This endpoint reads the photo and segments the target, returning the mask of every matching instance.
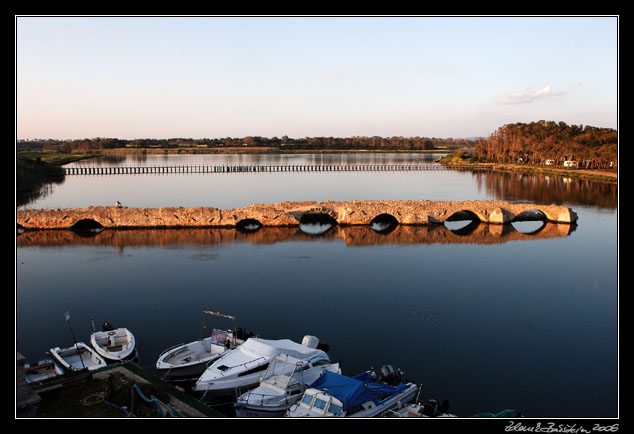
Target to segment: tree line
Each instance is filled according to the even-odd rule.
[[[38,149],[69,153],[81,153],[120,148],[161,148],[166,149],[188,147],[215,149],[232,148],[273,148],[281,151],[306,150],[449,150],[465,148],[473,149],[472,159],[483,162],[512,163],[563,166],[566,161],[574,161],[578,168],[616,169],[618,156],[618,135],[615,129],[578,125],[568,125],[564,122],[558,122],[541,120],[536,122],[507,124],[500,127],[487,138],[471,139],[462,139],[427,137],[404,137],[356,136],[344,138],[338,137],[315,137],[293,138],[286,136],[269,138],[258,136],[192,139],[194,138],[138,139],[99,138],[67,140],[39,139],[18,141],[17,150]]]
[[[615,129],[578,125],[568,125],[564,122],[557,122],[541,120],[537,122],[507,124],[499,128],[485,140],[479,140],[474,147],[478,161],[504,163],[516,163],[540,165],[547,164],[557,166],[564,166],[566,161],[574,162],[575,167],[593,169],[616,169],[618,160],[618,133]]]
[[[90,138],[67,140],[44,139],[26,140],[19,140],[17,146],[19,150],[27,150],[38,149],[68,153],[86,152],[120,148],[160,148],[167,149],[183,147],[212,148],[242,147],[247,148],[277,148],[281,150],[345,150],[364,149],[387,150],[415,150],[454,149],[474,146],[475,141],[470,139],[437,138],[433,137],[402,137],[356,136],[343,138],[339,137],[315,137],[293,138],[286,136],[270,138],[257,136],[194,139],[190,138],[146,139]]]

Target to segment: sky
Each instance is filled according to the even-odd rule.
[[[15,110],[17,139],[144,138],[302,137],[392,136],[454,138],[487,136],[506,123],[546,120],[617,129],[618,115],[618,16],[495,16],[343,17],[95,16],[15,16]]]

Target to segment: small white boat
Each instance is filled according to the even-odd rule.
[[[134,335],[126,328],[114,328],[106,322],[103,326],[103,331],[96,331],[91,334],[90,339],[91,344],[98,354],[108,361],[112,361],[116,362],[135,357],[136,355],[136,343]]]
[[[49,350],[50,354],[55,361],[66,371],[80,370],[84,369],[93,370],[99,369],[107,366],[106,361],[94,350],[89,346],[82,342],[80,342],[70,347],[64,348],[56,347]]]
[[[63,370],[50,358],[45,358],[34,364],[29,363],[25,363],[24,367],[25,371],[25,378],[27,383],[35,383],[47,380],[63,374]]]
[[[314,363],[294,358],[286,354],[275,356],[270,363],[266,372],[262,378],[258,387],[239,396],[234,405],[237,417],[281,417],[291,405],[300,399],[308,384],[312,383],[326,370],[341,373],[339,363],[332,363],[323,359],[319,359]]]
[[[330,363],[330,359],[325,352],[317,348],[319,341],[315,336],[305,336],[301,345],[288,339],[274,340],[269,340],[257,338],[248,338],[246,342],[234,349],[227,351],[220,357],[213,362],[209,366],[196,382],[193,391],[198,392],[204,392],[203,398],[207,395],[227,395],[237,396],[258,385],[271,360],[276,356],[283,354],[314,364],[323,361]]]
[[[222,355],[226,351],[235,348],[246,341],[246,332],[242,329],[236,329],[235,324],[236,320],[234,316],[208,311],[202,311],[202,329],[205,329],[204,324],[205,315],[209,315],[232,319],[234,323],[233,330],[212,329],[211,335],[193,342],[178,344],[163,351],[159,356],[155,366],[164,379],[190,377],[188,378],[199,377],[207,368],[208,364]]]
[[[316,381],[310,384],[299,401],[291,406],[285,414],[286,417],[378,417],[389,411],[402,407],[415,399],[419,387],[412,383],[400,383],[393,385],[375,380],[373,375],[369,372],[364,372],[353,377],[349,377],[328,371],[324,371]]]
[[[234,337],[229,331],[214,329],[209,337],[196,341],[185,344],[180,344],[167,349],[160,354],[156,364],[156,370],[162,374],[162,378],[187,377],[193,377],[200,376],[206,369],[208,364],[219,357],[227,350],[234,348],[244,342]]]

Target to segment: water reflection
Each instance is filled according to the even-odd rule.
[[[539,175],[531,175],[511,173],[487,172],[479,172],[475,171],[472,175],[477,184],[479,189],[485,189],[488,195],[501,200],[514,201],[530,201],[540,203],[550,203],[560,205],[566,204],[570,206],[577,205],[588,205],[603,208],[616,209],[618,201],[618,185],[571,178]]]
[[[365,246],[389,244],[499,244],[511,241],[526,241],[549,238],[567,237],[576,229],[576,225],[562,224],[547,222],[527,222],[540,225],[536,228],[527,229],[517,223],[502,225],[491,225],[481,222],[471,221],[467,225],[456,229],[441,225],[398,225],[389,231],[377,231],[369,226],[331,226],[324,230],[325,224],[314,224],[313,230],[306,231],[295,227],[262,227],[254,231],[239,230],[231,228],[136,229],[116,230],[111,229],[86,231],[80,234],[70,230],[49,230],[25,231],[17,235],[17,247],[37,246],[52,247],[74,245],[108,245],[120,248],[138,246],[197,245],[209,245],[242,242],[257,244],[271,244],[294,241],[328,240],[335,241],[342,241],[349,246]],[[322,230],[315,238],[317,226]]]

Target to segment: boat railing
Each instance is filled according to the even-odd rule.
[[[244,397],[246,405],[258,406],[262,406],[264,403],[264,399],[267,395],[266,394],[253,391],[248,391],[245,393],[246,397]],[[296,399],[291,402],[287,396],[281,398],[283,403],[290,406]]]
[[[180,343],[180,344],[175,345],[166,349],[162,352],[160,353],[159,358],[159,360],[162,356],[178,347],[185,345],[184,343]]]
[[[243,363],[237,365],[231,366],[226,366],[225,364],[225,369],[218,369],[219,372],[220,370],[221,376],[224,376],[224,371],[231,370],[242,366],[246,367],[250,364],[257,362],[260,360],[266,361],[267,359],[268,358],[262,356],[255,359],[247,361]]]

